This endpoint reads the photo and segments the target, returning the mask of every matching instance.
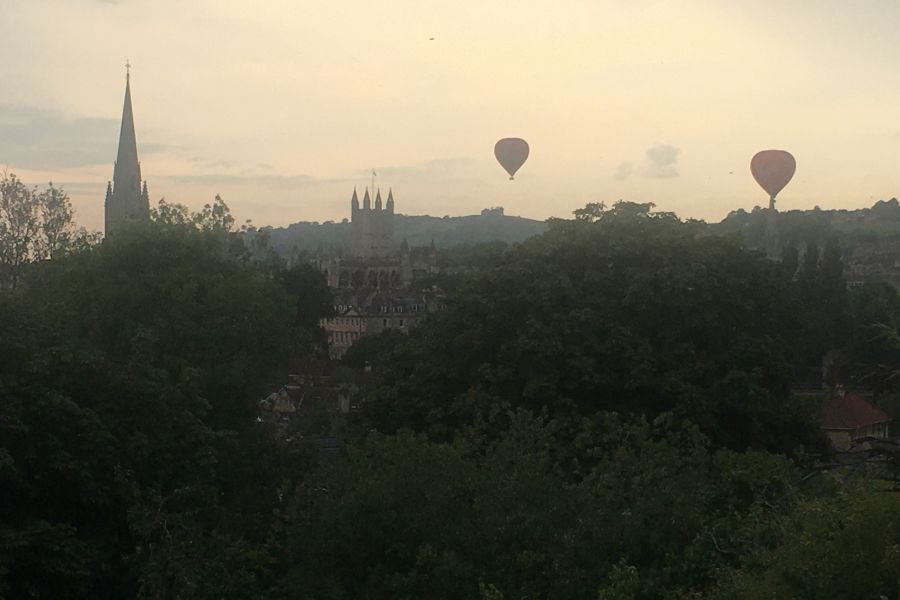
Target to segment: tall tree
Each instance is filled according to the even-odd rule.
[[[0,287],[16,288],[21,279],[24,268],[30,263],[59,257],[74,249],[96,243],[100,237],[76,226],[71,202],[65,191],[50,184],[43,190],[28,187],[13,174],[4,172],[0,181]]]

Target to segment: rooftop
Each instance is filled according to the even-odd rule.
[[[857,394],[850,392],[834,394],[826,401],[821,410],[819,418],[822,428],[828,430],[853,430],[857,428],[889,421],[888,415],[878,407]]]

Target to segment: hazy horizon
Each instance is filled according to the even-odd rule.
[[[779,209],[859,208],[900,194],[900,174],[894,163],[900,149],[899,5],[888,3],[695,1],[569,2],[564,9],[548,1],[457,3],[269,3],[81,0],[12,0],[0,25],[0,77],[0,164],[33,186],[52,181],[68,190],[82,225],[100,230],[106,184],[112,177],[125,83],[125,59],[130,59],[139,156],[153,205],[161,197],[196,208],[220,193],[240,223],[249,218],[258,226],[348,218],[350,194],[369,185],[373,168],[383,193],[392,187],[399,213],[457,216],[503,205],[507,213],[531,218],[564,217],[587,202],[646,201],[682,216],[718,221],[732,210],[766,204],[766,197],[749,174],[749,160],[757,150],[788,149],[797,159],[797,175],[779,196]],[[493,142],[502,137],[523,137],[532,146],[529,160],[511,183],[493,157]]]

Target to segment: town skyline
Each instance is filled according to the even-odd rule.
[[[104,189],[112,177],[125,80],[125,59],[130,60],[138,152],[153,205],[161,197],[196,209],[221,194],[239,222],[278,226],[300,221],[342,221],[354,186],[362,193],[376,171],[375,187],[392,188],[405,213],[457,216],[499,204],[512,214],[533,218],[566,217],[587,202],[646,201],[682,216],[717,221],[733,210],[765,206],[767,199],[749,174],[749,160],[759,149],[788,149],[797,159],[797,175],[779,197],[778,209],[860,208],[897,195],[900,179],[894,158],[900,150],[897,68],[900,38],[890,26],[900,9],[887,2],[871,2],[864,11],[837,2],[743,5],[737,2],[643,1],[628,4],[576,3],[561,11],[537,0],[512,8],[496,2],[467,8],[405,4],[374,9],[359,1],[336,7],[274,3],[250,9],[238,3],[178,3],[12,1],[9,18],[0,25],[0,51],[14,59],[0,66],[6,85],[0,92],[0,164],[33,186],[52,181],[68,190],[83,226],[102,229]],[[493,159],[493,142],[508,135],[529,140],[531,155],[512,183]],[[105,32],[103,36],[78,36],[87,28]]]

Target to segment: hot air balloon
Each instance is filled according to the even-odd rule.
[[[796,167],[796,161],[790,153],[782,150],[764,150],[756,154],[751,161],[751,172],[755,180],[770,195],[770,208],[774,208],[775,196],[784,188],[794,175]]]
[[[507,171],[510,176],[510,180],[514,180],[514,175],[527,159],[529,154],[529,148],[528,144],[525,140],[518,138],[503,138],[495,144],[494,152],[497,159],[501,166]]]

